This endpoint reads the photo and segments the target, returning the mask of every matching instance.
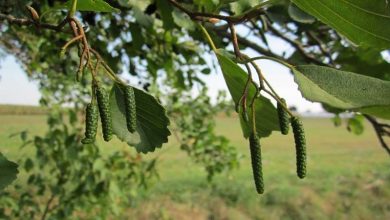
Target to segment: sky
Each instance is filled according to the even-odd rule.
[[[38,83],[32,81],[28,79],[27,75],[21,67],[13,56],[7,56],[4,58],[0,59],[0,104],[7,104],[30,105],[39,105],[39,100],[41,96],[38,89]]]

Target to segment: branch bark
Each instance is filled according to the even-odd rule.
[[[278,59],[285,60],[285,58],[279,55],[278,55],[267,49],[262,47],[254,42],[247,39],[238,35],[237,34],[237,39],[238,43],[245,46],[250,48],[254,50],[260,54],[267,56],[273,57]],[[225,31],[225,29],[220,27],[212,26],[211,29],[213,31],[219,36],[223,38],[231,39],[231,34],[227,32],[227,28]]]
[[[32,20],[34,19],[22,18],[17,18],[11,15],[0,13],[0,21],[6,20],[7,21],[11,24],[14,24],[22,26],[26,26],[37,25],[36,21]],[[67,19],[64,19],[63,21],[56,25],[51,24],[47,23],[40,23],[38,24],[39,28],[49,29],[52,30],[57,31],[61,31],[67,22]]]
[[[364,116],[372,125],[375,131],[381,145],[386,151],[390,157],[390,149],[387,143],[385,142],[384,137],[385,136],[390,136],[390,131],[386,130],[386,128],[390,127],[389,125],[380,123],[373,117],[365,114]]]

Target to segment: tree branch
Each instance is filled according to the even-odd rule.
[[[282,33],[277,29],[268,21],[267,20],[268,28],[275,36],[276,36],[283,39],[284,40],[292,46],[303,56],[306,61],[313,63],[317,65],[323,65],[331,67],[331,65],[324,63],[321,61],[317,59],[312,55],[307,53],[301,43],[293,40],[289,38]]]
[[[53,193],[49,199],[46,204],[45,209],[41,218],[41,220],[45,220],[48,213],[49,213],[51,204],[55,197],[55,196]]]
[[[329,60],[330,64],[334,66],[334,64],[331,54],[326,47],[325,47],[323,42],[311,31],[308,31],[306,32],[311,39],[316,42],[316,43],[323,55],[325,55]]]
[[[384,139],[384,136],[390,136],[390,131],[388,131],[384,128],[389,127],[389,125],[379,123],[374,117],[364,114],[364,116],[372,125],[375,131],[381,145],[387,152],[390,157],[390,149]]]
[[[260,54],[267,56],[273,57],[278,59],[285,60],[285,58],[281,56],[276,54],[271,51],[260,46],[254,42],[247,39],[238,35],[237,34],[237,39],[238,43],[245,46],[250,48],[254,50]],[[231,39],[231,34],[227,32],[228,31],[220,27],[212,26],[211,29],[213,31],[219,36],[223,38],[226,38]]]
[[[33,19],[21,18],[17,18],[11,15],[0,13],[0,21],[5,20],[9,22],[10,24],[14,24],[22,26],[27,26],[36,25],[37,23]],[[56,25],[51,24],[47,23],[39,23],[39,27],[56,31],[61,31],[67,22],[67,19],[64,19],[63,21]]]
[[[168,0],[172,5],[187,14],[192,20],[205,21],[211,21],[207,19],[204,18],[210,18],[222,20],[232,24],[236,24],[241,23],[256,17],[264,13],[264,10],[261,8],[267,4],[271,3],[275,0],[271,0],[264,2],[263,2],[251,9],[247,11],[242,14],[235,16],[228,16],[217,14],[198,12],[194,12],[189,10],[180,4],[175,0]]]

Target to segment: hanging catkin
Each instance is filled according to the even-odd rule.
[[[86,117],[85,122],[85,138],[81,141],[83,144],[87,144],[92,143],[95,141],[96,133],[97,133],[98,121],[98,106],[95,104],[97,103],[91,102],[93,103],[89,103],[86,108],[86,114],[85,112]]]
[[[98,103],[102,127],[103,137],[106,142],[110,141],[112,138],[113,133],[112,124],[112,119],[110,110],[109,105],[109,99],[108,95],[106,91],[103,87],[97,86],[96,91],[96,95]]]
[[[287,135],[289,131],[289,125],[290,127],[289,119],[289,115],[282,105],[282,104],[278,102],[277,105],[277,109],[279,121],[280,128],[281,132],[283,135]],[[282,102],[285,107],[286,105],[286,101],[283,99],[281,99]]]
[[[299,178],[304,178],[306,175],[306,143],[304,131],[303,126],[299,118],[298,117],[294,117],[291,119],[291,123],[294,135],[296,150],[296,158],[297,174]]]
[[[134,91],[133,87],[129,86],[126,86],[124,90],[125,105],[126,113],[125,112],[126,118],[127,128],[129,132],[134,133],[136,130],[136,105]]]
[[[256,133],[252,133],[249,138],[250,148],[252,166],[254,182],[255,182],[256,191],[261,195],[264,191],[264,186],[262,168],[261,148],[259,139]]]

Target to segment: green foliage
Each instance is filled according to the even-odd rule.
[[[297,117],[292,117],[291,120],[291,124],[293,131],[295,143],[296,153],[296,160],[297,176],[300,178],[304,178],[306,175],[306,141],[304,129],[301,120]]]
[[[7,159],[1,152],[0,154],[0,192],[11,183],[15,180],[19,171],[18,170],[18,165],[15,163],[11,161],[7,160]]]
[[[369,46],[381,49],[388,49],[390,46],[390,29],[386,28],[390,22],[390,10],[387,1],[381,0],[375,0],[368,2],[365,0],[347,0],[343,1],[331,0],[292,0],[297,6],[321,20],[323,22],[329,25],[345,36],[354,43],[360,46]]]
[[[74,123],[68,123],[65,119],[66,114],[57,106],[52,106],[52,110],[48,119],[49,123],[49,128],[45,135],[32,137],[26,140],[23,146],[31,150],[30,156],[24,157],[17,163],[24,164],[25,179],[6,191],[0,194],[0,203],[7,204],[8,209],[0,211],[0,216],[7,216],[7,219],[24,218],[32,219],[49,217],[59,219],[74,216],[82,209],[85,215],[98,215],[103,219],[108,216],[115,216],[121,214],[120,210],[128,205],[128,199],[134,197],[134,190],[138,187],[147,187],[150,178],[155,176],[155,161],[145,162],[138,156],[133,156],[125,151],[119,151],[103,157],[98,146],[91,144],[81,145],[80,140],[80,129],[76,127]]]
[[[167,142],[170,131],[168,130],[169,120],[166,115],[165,110],[155,98],[149,94],[136,88],[133,88],[134,92],[136,107],[137,128],[135,133],[130,133],[127,128],[126,121],[126,112],[125,96],[120,86],[114,85],[111,90],[110,101],[111,112],[113,119],[113,132],[119,139],[125,142],[129,145],[135,147],[137,151],[145,153],[152,152],[157,148],[161,148],[162,144]]]
[[[101,86],[97,86],[96,89],[96,96],[101,120],[103,137],[106,142],[107,140],[107,142],[111,140],[113,135],[113,125],[111,113],[110,109],[110,105],[109,96],[105,89]]]
[[[190,93],[183,92],[180,97],[174,92],[168,95],[169,99],[168,108],[168,113],[174,124],[173,131],[177,140],[180,144],[180,148],[185,151],[194,162],[203,166],[207,173],[207,180],[212,181],[215,175],[225,172],[228,173],[237,168],[242,155],[237,152],[237,148],[231,144],[227,138],[216,134],[216,125],[213,117],[217,114],[224,110],[228,111],[232,106],[226,104],[225,95],[219,94],[216,104],[212,104],[210,99],[207,94],[207,89],[202,89],[197,97],[192,97]]]
[[[351,52],[349,47],[341,46],[339,50],[339,54],[335,61],[341,65],[341,70],[352,72],[359,74],[363,74],[369,76],[389,81],[390,79],[390,63],[384,59],[383,60],[383,55],[374,48],[366,48],[362,47],[356,48]]]
[[[85,116],[86,114],[85,121],[85,138],[82,140],[80,141],[84,144],[89,144],[94,142],[95,140],[96,135],[98,126],[98,117],[99,112],[98,107],[96,104],[97,103],[93,101],[93,102],[88,104],[86,108],[86,111]]]
[[[249,138],[250,148],[251,160],[253,176],[256,188],[257,193],[261,194],[264,193],[264,185],[262,167],[262,159],[260,141],[258,137],[255,133],[251,133],[250,137]]]
[[[175,25],[174,22],[172,13],[173,9],[173,6],[169,4],[167,4],[167,2],[163,0],[157,0],[156,2],[158,10],[159,9],[162,21],[163,21],[163,25],[164,29],[169,30],[173,29]]]
[[[363,133],[364,129],[363,123],[364,121],[364,117],[361,115],[354,115],[354,117],[348,119],[347,124],[347,130],[357,135],[361,135]]]

